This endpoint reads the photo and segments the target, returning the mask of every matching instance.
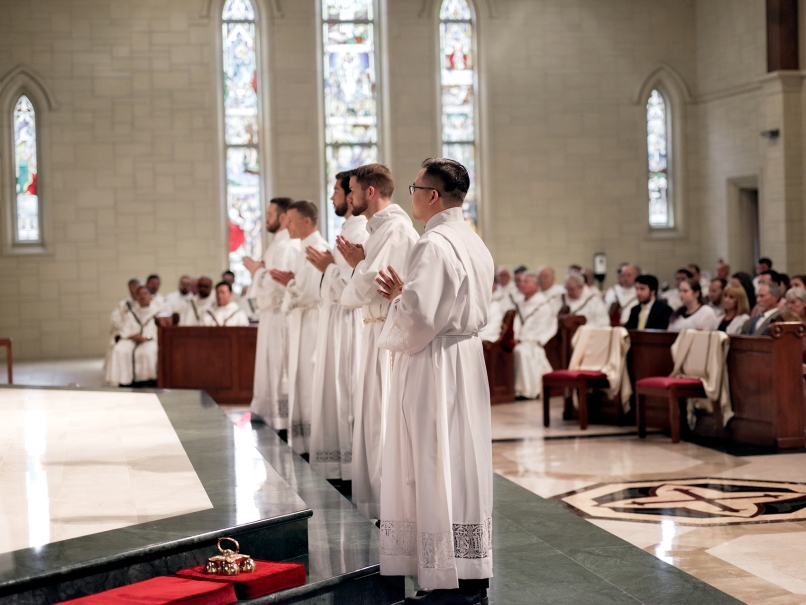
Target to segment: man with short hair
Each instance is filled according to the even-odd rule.
[[[708,302],[711,307],[717,311],[721,311],[721,306],[724,290],[727,285],[727,280],[716,278],[710,281],[708,291]]]
[[[133,304],[136,298],[137,292],[142,285],[139,279],[133,278],[126,283],[129,291],[129,296],[118,303],[110,316],[110,333],[113,335],[118,332],[125,313],[127,312],[127,306]]]
[[[202,318],[202,325],[210,327],[228,327],[249,326],[249,320],[238,304],[232,300],[232,289],[230,284],[226,281],[222,281],[216,285],[215,291],[216,303],[206,310]]]
[[[781,298],[781,291],[778,285],[774,283],[762,283],[759,287],[756,297],[757,305],[760,311],[758,315],[747,320],[742,328],[741,334],[746,335],[764,336],[768,334],[772,324],[777,320],[780,315],[780,311],[778,305]]]
[[[706,277],[702,275],[699,265],[692,263],[687,266],[688,270],[692,275],[692,279],[694,279],[700,283],[702,292],[707,292],[710,284],[710,282]]]
[[[641,274],[640,269],[636,265],[626,264],[619,268],[618,279],[618,283],[610,288],[605,294],[604,301],[611,319],[611,325],[614,326],[624,325],[628,321],[632,308],[638,304],[635,292],[635,280]]]
[[[204,275],[199,277],[197,287],[198,293],[191,298],[185,306],[180,316],[179,323],[180,326],[201,326],[203,316],[206,312],[215,302],[215,298],[211,295],[213,288],[213,284],[212,279],[208,276]]]
[[[235,282],[235,275],[233,271],[229,270],[225,270],[221,276],[221,280],[228,283],[232,287]]]
[[[288,443],[297,454],[306,455],[310,453],[311,418],[313,391],[313,378],[320,308],[322,303],[320,292],[322,274],[301,254],[298,258],[293,271],[270,270],[271,278],[286,288],[282,308],[288,316],[288,410],[289,424]],[[317,206],[310,201],[300,200],[293,203],[288,207],[286,224],[291,238],[299,240],[302,251],[311,248],[321,252],[329,250],[327,243],[317,228],[319,215]]]
[[[156,320],[161,310],[152,300],[151,291],[145,286],[141,286],[137,289],[134,303],[127,303],[118,332],[114,336],[115,344],[112,350],[106,370],[106,382],[113,386],[152,386],[156,386],[158,357],[157,344],[158,330]]]
[[[731,273],[730,272],[730,266],[724,262],[722,258],[720,258],[717,263],[715,277],[719,279],[723,279],[729,281]]]
[[[250,409],[252,422],[265,422],[282,435],[288,428],[288,392],[287,377],[288,355],[288,317],[281,311],[286,287],[271,278],[271,270],[293,271],[301,254],[300,239],[292,239],[287,228],[287,210],[294,201],[286,196],[270,199],[266,214],[266,230],[275,236],[264,253],[262,261],[258,262],[249,257],[244,257],[243,264],[253,277],[248,299],[255,301],[259,318],[252,399]]]
[[[505,266],[501,266],[496,269],[496,280],[495,287],[492,294],[492,300],[505,305],[509,304],[509,295],[515,293],[517,289],[511,275],[510,271]]]
[[[660,297],[670,306],[673,311],[682,306],[682,302],[679,293],[679,287],[682,282],[693,278],[693,275],[689,269],[685,268],[680,268],[675,274],[675,288],[669,290],[663,293]]]
[[[354,420],[352,470],[352,499],[361,513],[372,519],[380,519],[381,465],[386,411],[390,394],[390,375],[391,355],[388,350],[378,349],[377,345],[389,308],[389,301],[379,294],[375,280],[380,271],[390,266],[402,271],[411,250],[419,238],[407,213],[391,200],[395,185],[390,170],[381,164],[370,164],[353,170],[350,177],[350,200],[354,215],[366,215],[369,237],[362,246],[341,237],[337,238],[338,251],[355,271],[342,293],[341,304],[347,308],[362,308],[364,328],[361,347],[363,356],[354,406]]]
[[[563,305],[563,300],[562,298],[565,293],[565,289],[560,285],[555,283],[555,273],[552,267],[546,266],[541,266],[538,271],[538,283],[541,292],[551,306],[554,313],[557,314]]]
[[[588,287],[582,274],[577,273],[567,276],[565,284],[565,293],[561,298],[562,307],[566,309],[568,314],[585,316],[586,320],[586,325],[596,327],[609,327],[610,321],[606,307],[599,292]]]
[[[351,481],[354,402],[359,388],[359,374],[362,356],[361,342],[364,326],[361,308],[348,308],[341,304],[342,295],[352,276],[354,270],[338,250],[321,252],[312,247],[305,250],[307,259],[322,275],[320,291],[323,301],[317,338],[313,385],[310,464],[313,469],[329,480]],[[367,217],[353,214],[350,199],[350,172],[341,172],[336,175],[332,200],[335,214],[345,218],[340,236],[357,245],[363,245],[369,236],[367,229]]]
[[[459,162],[446,159],[427,159],[410,189],[414,217],[425,224],[427,229],[410,254],[405,271],[405,284],[393,266],[381,272],[377,281],[384,296],[392,302],[379,346],[395,352],[392,397],[389,404],[381,489],[380,562],[382,575],[417,575],[420,586],[433,592],[406,599],[406,603],[427,605],[478,604],[487,600],[486,592],[492,572],[492,463],[490,401],[482,347],[478,332],[486,325],[494,272],[493,259],[479,236],[469,227],[463,217],[462,204],[470,183],[468,172]]]
[[[191,279],[189,275],[184,275],[180,278],[177,291],[172,292],[166,296],[167,301],[170,306],[172,314],[180,316],[184,310],[185,305],[193,298],[193,294],[191,291]]]
[[[652,275],[642,275],[637,277],[635,285],[638,304],[631,311],[630,317],[625,326],[628,330],[636,329],[641,330],[647,329],[666,330],[673,311],[665,301],[657,298],[657,293],[659,284],[657,278]]]
[[[773,262],[770,258],[766,257],[762,257],[758,259],[757,264],[755,268],[755,276],[753,280],[753,284],[757,293],[762,281],[760,277],[763,273],[771,271],[773,266]]]
[[[552,368],[546,356],[544,347],[556,334],[558,327],[558,319],[550,304],[539,290],[538,282],[539,278],[537,272],[526,272],[521,281],[521,291],[524,295],[524,300],[519,306],[514,325],[514,332],[517,344],[514,350],[515,380],[515,396],[536,400],[542,394],[542,378],[545,373],[552,372]]]
[[[161,280],[159,275],[153,274],[148,276],[145,284],[152,296],[152,303],[159,307],[161,309],[159,317],[170,317],[173,312],[171,306],[166,297],[159,293],[159,289],[161,285]]]

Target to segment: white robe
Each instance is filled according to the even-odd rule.
[[[512,279],[506,286],[497,285],[495,289],[492,294],[491,301],[494,302],[499,302],[505,300],[509,301],[509,295],[518,292]]]
[[[565,288],[555,283],[552,287],[547,290],[540,292],[548,301],[555,315],[558,314],[563,305],[563,296],[565,293]]]
[[[362,357],[361,339],[364,326],[361,310],[344,307],[341,303],[342,293],[352,277],[353,269],[336,249],[333,253],[335,263],[328,266],[323,276],[320,291],[323,301],[319,322],[316,347],[316,365],[314,369],[311,429],[311,447],[310,464],[315,471],[328,479],[351,480],[353,404],[359,383],[359,370]],[[369,236],[366,229],[367,219],[363,216],[351,216],[343,223],[341,235],[350,242],[363,245]]]
[[[194,296],[192,292],[183,294],[179,290],[169,293],[166,298],[168,303],[170,306],[172,314],[181,315],[186,305]]]
[[[305,258],[304,251],[309,246],[321,251],[329,249],[327,243],[318,230],[301,241],[301,249],[303,253],[299,255],[294,270],[295,277],[287,285],[283,302],[283,310],[288,316],[288,409],[289,427],[288,442],[296,453],[302,454],[310,452],[311,418],[313,391],[313,376],[316,359],[316,346],[320,309],[322,302],[320,294],[320,285],[323,275]]]
[[[503,300],[499,298],[499,300],[491,300],[488,316],[488,321],[485,327],[478,333],[482,341],[488,341],[495,342],[500,338],[505,314],[504,307],[502,306]]]
[[[585,286],[579,298],[575,300],[571,299],[567,294],[565,297],[565,301],[572,315],[581,315],[586,317],[586,325],[593,327],[610,327],[610,321],[607,309],[598,291]]]
[[[167,298],[161,294],[157,293],[152,296],[152,302],[151,304],[155,306],[159,309],[159,313],[158,317],[170,317],[173,312],[172,307],[170,303]]]
[[[622,326],[628,322],[632,308],[639,304],[634,286],[627,288],[617,284],[608,289],[605,295],[604,300],[608,313],[610,308],[614,302],[618,302],[620,307],[620,322]]]
[[[288,319],[281,309],[286,288],[271,278],[269,270],[293,271],[301,253],[300,240],[291,238],[286,228],[276,233],[263,257],[264,267],[255,272],[248,296],[256,301],[259,314],[253,392],[250,411],[261,418],[276,431],[288,429],[288,383],[287,378],[288,356]]]
[[[515,337],[518,342],[514,350],[515,380],[515,391],[517,396],[533,399],[540,397],[542,390],[542,378],[545,373],[551,372],[552,368],[545,353],[544,347],[556,334],[558,327],[557,315],[553,311],[551,305],[540,292],[520,304],[520,313],[515,317],[514,330]]]
[[[211,294],[207,297],[203,299],[196,295],[186,304],[180,316],[178,325],[185,327],[199,326],[203,325],[203,317],[207,310],[211,308],[215,305],[215,296]]]
[[[157,379],[158,350],[157,345],[158,330],[155,319],[162,312],[163,307],[156,305],[153,301],[148,307],[142,307],[135,302],[125,307],[126,311],[122,314],[117,334],[120,338],[112,349],[106,371],[106,382],[113,386],[128,385],[134,382],[138,382]],[[149,336],[153,339],[140,345],[129,338],[135,335]]]
[[[385,431],[391,364],[389,351],[378,349],[377,345],[390,304],[377,293],[378,285],[375,280],[380,270],[392,265],[402,276],[409,253],[419,238],[408,215],[396,204],[391,204],[368,220],[367,229],[369,236],[364,245],[365,259],[358,263],[350,281],[343,292],[341,303],[348,308],[362,308],[364,327],[361,346],[363,357],[359,374],[359,388],[354,403],[354,420],[352,474],[353,478],[352,493],[353,502],[366,517],[376,519],[380,517],[380,492],[383,438]]]
[[[231,301],[226,306],[220,306],[216,304],[207,309],[202,317],[202,325],[212,327],[226,327],[249,326],[249,321],[247,317],[236,302]]]
[[[481,341],[477,335],[487,322],[494,268],[493,259],[480,238],[465,224],[460,207],[439,212],[426,224],[426,232],[410,254],[402,295],[393,302],[379,346],[396,351],[383,460],[383,479],[381,487],[380,564],[383,575],[418,575],[418,583],[425,588],[457,588],[459,579],[480,579],[492,577],[492,458],[490,401]]]

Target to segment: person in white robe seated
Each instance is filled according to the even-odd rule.
[[[547,266],[541,266],[538,271],[538,283],[541,293],[550,304],[555,315],[558,314],[563,305],[562,297],[565,293],[565,289],[560,285],[555,283],[556,277],[554,269]]]
[[[172,314],[178,319],[184,310],[185,305],[193,298],[193,293],[191,290],[192,281],[189,275],[184,275],[180,278],[177,290],[168,294],[166,297],[167,301],[170,306]]]
[[[231,286],[227,281],[223,281],[216,285],[216,303],[206,310],[202,317],[202,325],[210,327],[228,327],[249,326],[249,320],[238,304],[232,300],[232,291]]]
[[[310,449],[314,366],[316,359],[316,345],[320,310],[322,303],[320,288],[323,275],[301,253],[293,271],[270,270],[271,278],[286,288],[282,308],[288,316],[288,408],[289,422],[288,443],[296,453],[308,456]],[[288,208],[286,225],[291,238],[299,240],[302,250],[310,248],[323,252],[330,249],[317,227],[319,215],[317,206],[309,201],[302,200],[293,202]]]
[[[148,276],[145,286],[148,288],[152,296],[152,304],[160,308],[160,312],[159,317],[170,317],[173,312],[167,297],[159,293],[161,282],[159,275],[153,274]]]
[[[675,288],[670,289],[662,293],[661,298],[671,307],[673,311],[679,309],[683,304],[679,292],[679,288],[680,284],[689,279],[692,279],[692,273],[686,268],[680,268],[675,274]]]
[[[625,325],[629,319],[632,308],[639,304],[635,289],[635,279],[641,274],[640,268],[635,265],[627,264],[620,267],[618,275],[618,283],[610,288],[605,295],[604,301],[608,311],[612,326]]]
[[[420,586],[432,591],[419,597],[409,597],[405,602],[426,605],[485,604],[492,570],[492,514],[493,502],[490,398],[479,331],[486,324],[494,272],[493,259],[479,236],[469,227],[462,214],[462,202],[471,182],[464,166],[450,159],[426,160],[414,182],[411,196],[414,217],[426,224],[426,230],[409,255],[404,284],[393,267],[380,274],[379,287],[392,302],[379,346],[394,352],[393,388],[387,418],[387,433],[383,451],[383,479],[381,484],[380,569],[382,575],[416,575]]]
[[[539,291],[537,273],[530,272],[525,275],[520,285],[526,299],[519,306],[514,325],[514,334],[517,342],[514,352],[515,378],[515,390],[517,398],[538,399],[542,391],[542,376],[552,370],[543,347],[557,334],[558,320],[549,302]]]
[[[207,310],[215,304],[215,297],[211,295],[213,288],[213,284],[212,279],[208,276],[201,276],[198,281],[197,292],[186,304],[179,318],[179,325],[184,327],[193,326],[202,326],[203,317]]]
[[[122,317],[106,371],[106,382],[113,386],[156,386],[158,357],[157,352],[157,317],[163,309],[154,303],[147,287],[141,286],[136,293],[136,301],[126,305],[126,311]]]
[[[492,301],[496,301],[500,302],[516,292],[518,292],[510,272],[506,267],[501,266],[496,269],[495,286],[492,295]]]
[[[565,288],[566,293],[562,298],[564,311],[571,315],[580,315],[586,317],[586,325],[596,327],[609,327],[610,321],[606,307],[599,292],[587,286],[584,277],[580,274],[573,274],[566,277]]]
[[[680,332],[686,329],[693,329],[707,331],[717,330],[720,322],[714,309],[703,302],[701,283],[697,280],[689,279],[679,284],[678,289],[682,305],[672,313],[668,328],[669,332]]]
[[[106,374],[112,350],[116,342],[115,338],[119,333],[123,319],[128,307],[135,303],[135,298],[137,291],[142,285],[139,279],[133,278],[128,281],[127,285],[129,292],[129,296],[118,303],[110,315],[110,337],[105,356],[103,368],[104,374]]]

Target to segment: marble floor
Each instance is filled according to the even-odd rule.
[[[0,389],[0,554],[212,508],[212,504],[156,394],[142,393],[31,389]]]
[[[493,406],[494,472],[541,496],[552,500],[595,525],[748,604],[785,605],[806,604],[806,453],[747,456],[735,456],[687,442],[672,444],[667,436],[655,433],[640,441],[631,426],[622,428],[591,425],[588,431],[580,432],[576,423],[562,420],[560,400],[552,404],[551,427],[542,428],[542,406],[536,402],[522,402]]]

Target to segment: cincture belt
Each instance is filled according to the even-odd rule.
[[[387,317],[383,316],[385,317],[376,317],[362,320],[364,324],[379,323],[383,323],[386,321]]]

